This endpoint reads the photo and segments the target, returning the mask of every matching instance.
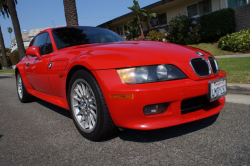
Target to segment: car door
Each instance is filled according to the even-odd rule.
[[[50,39],[48,32],[44,32],[35,37],[35,38],[31,44],[31,46],[38,46],[40,50],[41,57],[40,61],[36,56],[27,55],[27,60],[25,70],[26,68],[27,77],[29,81],[35,90],[45,93],[49,94],[53,94],[53,92],[50,85],[48,77],[48,67],[50,58],[53,54],[53,49],[51,44]]]

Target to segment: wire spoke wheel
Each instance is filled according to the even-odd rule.
[[[89,72],[82,69],[75,72],[72,76],[69,83],[68,92],[68,100],[70,108],[71,115],[75,125],[81,135],[90,140],[94,141],[99,140],[110,135],[114,134],[117,130],[117,128],[113,122],[108,109],[103,95],[100,87],[94,76]]]
[[[96,126],[98,113],[97,110],[98,109],[95,96],[92,89],[88,83],[84,80],[80,78],[76,80],[75,80],[72,86],[70,97],[73,114],[77,122],[84,132],[88,133],[92,132],[95,128]]]

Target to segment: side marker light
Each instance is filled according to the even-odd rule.
[[[133,99],[134,98],[133,94],[111,94],[111,98],[114,99]]]

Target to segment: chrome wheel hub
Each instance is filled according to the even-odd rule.
[[[96,99],[94,94],[91,88],[87,82],[85,80],[81,79],[77,79],[73,84],[71,90],[70,99],[71,97],[71,105],[73,112],[73,114],[78,123],[82,129],[83,131],[88,133],[93,131],[96,125],[98,113],[97,115],[97,108]]]

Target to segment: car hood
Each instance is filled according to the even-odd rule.
[[[197,57],[201,57],[195,52],[199,52],[205,55],[203,57],[212,56],[205,51],[196,48],[185,46],[168,43],[159,42],[143,41],[126,41],[122,42],[116,42],[101,44],[96,44],[84,45],[67,48],[68,52],[78,52],[77,60],[83,60],[90,65],[90,69],[99,69],[122,68],[136,66],[148,65],[161,64],[173,64],[181,68],[183,63],[189,65],[189,61],[193,58]]]

